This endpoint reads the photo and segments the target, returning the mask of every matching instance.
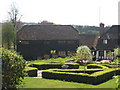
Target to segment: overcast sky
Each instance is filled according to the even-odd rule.
[[[8,13],[6,12],[10,11],[10,6],[12,3],[12,2],[16,3],[17,7],[19,10],[21,15],[23,15],[21,19],[21,21],[26,22],[40,22],[44,20],[45,20],[56,23],[57,24],[61,24],[66,25],[70,24],[71,25],[93,25],[98,26],[100,22],[102,22],[106,25],[114,25],[118,24],[118,1],[120,0],[1,0],[0,3],[0,22],[4,22],[8,17]]]

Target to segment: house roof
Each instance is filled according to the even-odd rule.
[[[18,31],[18,40],[74,40],[78,39],[77,40],[79,39],[79,35],[77,30],[70,25],[26,25],[22,27],[20,31]]]
[[[101,37],[101,39],[106,39],[104,38],[109,39],[119,39],[120,33],[120,25],[112,25],[109,30],[106,30],[108,31],[104,33]]]
[[[96,47],[98,39],[99,36],[94,34],[80,34],[80,43],[81,45],[85,45],[89,47],[89,48],[93,48],[96,49]]]
[[[115,48],[119,47],[119,42],[120,44],[119,40],[120,42],[120,25],[113,25],[110,29],[101,36],[98,41],[97,48],[99,50],[105,50],[103,49],[108,50],[113,50]],[[105,43],[104,45],[103,40],[107,40],[108,42],[106,45]]]

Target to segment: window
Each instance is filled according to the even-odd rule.
[[[103,44],[107,44],[109,42],[107,40],[103,40]]]

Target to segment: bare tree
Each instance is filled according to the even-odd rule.
[[[20,20],[22,16],[19,12],[18,8],[17,8],[15,3],[12,3],[11,6],[10,11],[8,12],[10,20],[10,22],[12,22],[16,30],[20,29],[22,25],[22,24]]]

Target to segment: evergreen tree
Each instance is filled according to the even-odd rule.
[[[2,47],[6,48],[7,49],[11,49],[12,47],[16,48],[14,46],[16,45],[14,45],[16,41],[16,31],[13,24],[9,22],[5,22],[7,23],[2,24]]]

